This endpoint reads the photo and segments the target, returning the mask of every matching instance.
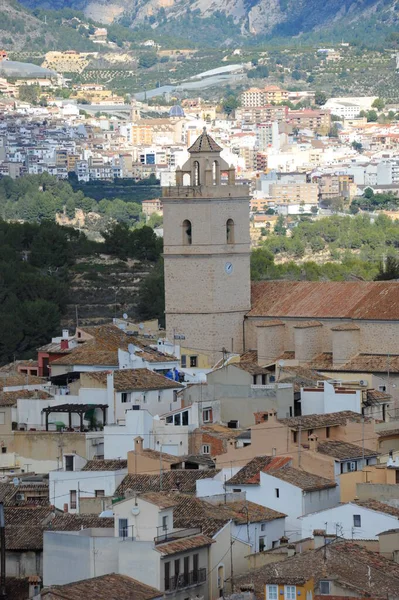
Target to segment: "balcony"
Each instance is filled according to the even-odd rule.
[[[197,535],[202,533],[201,527],[197,528],[182,529],[169,531],[167,530],[163,530],[162,527],[158,527],[158,535],[154,539],[155,545],[168,542],[173,541],[192,536]],[[162,531],[162,533],[159,532]]]
[[[165,593],[172,593],[178,590],[193,586],[197,586],[202,584],[206,582],[206,568],[202,568],[197,570],[177,575],[174,576],[165,580]]]

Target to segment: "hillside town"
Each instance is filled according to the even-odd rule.
[[[176,146],[186,160],[178,160],[162,191],[166,314],[166,330],[160,330],[156,322],[131,322],[126,314],[107,323],[66,329],[37,349],[35,359],[13,361],[0,368],[0,443],[1,495],[5,526],[3,552],[7,595],[17,598],[108,598],[117,591],[118,598],[266,600],[324,597],[399,598],[398,538],[399,496],[398,352],[399,284],[394,281],[260,281],[250,286],[250,181],[240,156],[227,147],[237,134],[222,121],[213,128],[215,138],[204,128],[199,135],[197,129],[205,120],[191,122],[180,114],[163,121],[166,132],[187,131]],[[79,125],[73,122],[60,133],[71,132],[72,153],[95,137],[79,137]],[[57,157],[59,139],[51,126],[40,142]],[[17,131],[40,132],[28,110]],[[348,170],[352,149],[338,143],[331,151],[348,155]],[[286,185],[282,170],[280,179],[265,175],[260,182],[276,181],[275,187]],[[309,157],[311,151],[292,141],[290,149]],[[379,164],[374,153],[368,158],[378,180]],[[144,130],[156,139],[155,123]],[[345,178],[348,193],[356,181]],[[305,180],[297,186],[319,186]],[[128,128],[141,127],[139,118]],[[10,114],[3,119],[8,129]]]
[[[364,208],[359,200],[387,196],[389,209],[371,212],[366,218],[397,223],[399,184],[399,106],[369,95],[331,97],[312,91],[291,91],[264,78],[262,87],[244,87],[232,107],[195,94],[122,97],[101,82],[77,83],[65,75],[84,71],[87,53],[50,51],[41,67],[33,64],[17,76],[6,50],[0,50],[0,181],[13,195],[12,183],[44,174],[82,186],[151,181],[158,194],[140,201],[144,224],[157,214],[156,238],[163,242],[161,284],[149,293],[166,297],[162,319],[136,319],[123,312],[117,298],[120,288],[112,288],[111,318],[93,315],[103,264],[91,275],[97,291],[86,296],[90,320],[76,311],[73,319],[42,344],[15,355],[11,335],[1,340],[2,353],[14,359],[0,365],[0,600],[110,600],[244,600],[399,599],[399,278],[366,279],[358,274],[332,279],[251,277],[251,256],[278,226],[289,239],[303,217],[305,226],[338,214],[350,220]],[[20,283],[27,300],[34,287],[27,237],[40,236],[39,228],[19,239],[16,252],[26,267]],[[35,259],[41,278],[37,284],[55,294],[45,277],[61,278],[64,265],[47,265],[42,246]],[[20,337],[31,336],[46,318],[45,305],[39,303]],[[65,208],[60,224],[77,226],[71,237],[79,238],[81,226]],[[319,49],[328,64],[341,61],[341,50]],[[94,44],[108,44],[106,27],[89,33]],[[4,212],[0,218],[22,227],[24,216],[10,217]],[[117,254],[120,266],[139,259]],[[397,250],[399,238],[392,235],[386,243]],[[4,233],[5,262],[12,246]],[[88,260],[82,250],[77,269]],[[359,250],[354,239],[347,246]]]

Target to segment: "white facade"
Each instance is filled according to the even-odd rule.
[[[302,523],[302,537],[310,537],[315,529],[326,530],[326,534],[334,534],[347,539],[377,539],[380,532],[395,528],[397,528],[398,520],[397,516],[390,515],[357,505],[356,503],[347,503],[329,509],[308,514],[299,519]]]
[[[109,497],[113,496],[117,488],[123,480],[127,473],[127,468],[113,471],[51,471],[49,474],[49,489],[50,503],[62,511],[67,507],[69,513],[79,513],[80,505],[79,505],[81,497],[90,498],[101,496]],[[81,458],[75,456],[78,460]]]
[[[327,414],[335,412],[345,411],[349,410],[361,414],[362,392],[360,389],[356,390],[350,390],[350,393],[336,390],[333,385],[325,381],[323,388],[301,389],[301,411],[302,415],[317,414]]]

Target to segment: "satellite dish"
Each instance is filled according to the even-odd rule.
[[[132,515],[136,516],[139,515],[140,511],[140,510],[139,506],[136,505],[132,507],[131,511]]]
[[[130,354],[134,354],[135,348],[133,344],[129,343],[128,346],[128,350]]]
[[[139,324],[139,329],[142,330],[144,329],[144,324],[142,323]]]
[[[123,313],[123,319],[127,320],[128,318],[128,317],[127,313]]]
[[[107,509],[107,510],[102,511],[99,516],[101,518],[113,518],[114,516],[114,514],[112,510],[111,509]]]
[[[285,361],[284,360],[280,360],[279,362],[279,366],[282,367],[285,365]]]
[[[13,484],[14,486],[18,486],[20,482],[19,478],[18,477],[14,477],[13,480]]]

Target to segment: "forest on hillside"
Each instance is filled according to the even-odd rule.
[[[159,263],[162,250],[162,242],[148,226],[132,230],[125,223],[115,224],[103,233],[104,243],[91,242],[82,232],[72,228],[59,226],[53,221],[44,221],[40,224],[26,223],[9,223],[0,220],[0,365],[15,359],[29,358],[35,356],[35,348],[49,342],[51,337],[60,333],[61,323],[69,298],[69,293],[75,266],[79,259],[93,259],[101,252],[123,261],[132,258],[155,266]],[[149,284],[144,280],[139,291],[138,306],[139,311],[145,318],[148,303],[153,287],[151,282],[152,270],[150,267]]]

